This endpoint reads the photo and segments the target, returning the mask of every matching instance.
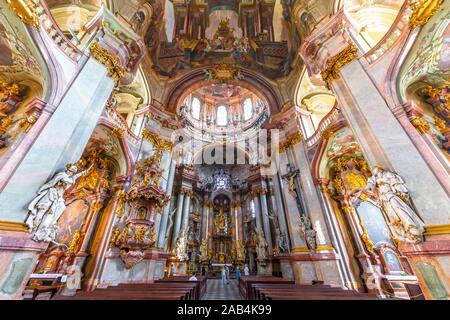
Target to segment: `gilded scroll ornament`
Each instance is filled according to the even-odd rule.
[[[120,59],[101,46],[96,40],[90,46],[90,56],[92,57],[108,68],[109,72],[108,71],[108,76],[112,78],[117,84],[120,80],[126,73],[125,69],[120,66]]]
[[[37,9],[37,4],[30,0],[6,0],[7,3],[11,11],[15,13],[24,23],[32,26],[38,29],[39,25],[38,15],[36,11]]]
[[[352,44],[351,44],[342,51],[336,55],[328,59],[326,69],[322,71],[321,75],[322,75],[323,80],[329,84],[333,81],[340,78],[339,72],[341,69],[343,67],[355,59],[356,59],[358,51],[356,47]]]
[[[409,23],[410,29],[414,29],[422,26],[426,24],[433,16],[439,9],[444,2],[444,0],[410,0],[410,6],[412,13]]]

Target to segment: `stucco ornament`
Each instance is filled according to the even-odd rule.
[[[398,174],[377,167],[373,169],[373,175],[368,182],[368,188],[373,189],[377,188],[377,193],[380,201],[390,221],[389,224],[394,235],[398,240],[415,243],[421,242],[424,231],[424,225],[420,218],[412,207],[412,203],[404,181]]]
[[[33,240],[39,242],[51,242],[55,241],[57,234],[57,222],[66,208],[64,197],[65,191],[69,189],[77,180],[88,172],[93,167],[81,172],[80,171],[77,165],[68,165],[66,170],[57,174],[47,183],[42,186],[38,192],[38,196],[31,202],[28,208],[29,210],[29,214],[25,222],[33,236],[32,237]]]

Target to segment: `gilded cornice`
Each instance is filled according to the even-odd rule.
[[[126,74],[126,70],[120,66],[120,59],[104,48],[96,41],[93,41],[90,46],[90,56],[98,61],[105,66],[108,70],[108,76],[112,78],[117,84],[121,78]]]
[[[431,226],[425,227],[425,235],[439,235],[450,234],[450,225],[437,225],[435,226]]]
[[[28,231],[28,227],[26,224],[17,222],[0,221],[0,231],[7,231],[20,232],[27,233]]]
[[[358,49],[352,44],[351,44],[339,53],[332,57],[327,60],[327,65],[326,69],[322,71],[321,75],[322,75],[323,80],[329,84],[334,80],[339,79],[340,77],[339,73],[342,68],[343,67],[352,61],[357,58]]]

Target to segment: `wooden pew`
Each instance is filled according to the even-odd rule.
[[[252,284],[295,284],[295,281],[276,277],[268,276],[244,276],[240,278],[239,287],[240,292],[241,296],[248,300],[256,300],[255,292],[252,287]]]
[[[373,294],[364,294],[351,290],[345,290],[339,287],[333,287],[325,285],[293,285],[285,284],[287,285],[277,284],[252,284],[252,288],[254,292],[256,299],[261,300],[375,300],[379,298]]]
[[[79,292],[73,297],[56,296],[53,300],[190,300],[195,299],[198,283],[168,283],[144,284],[121,284],[117,286],[112,286],[105,288],[99,288],[91,292]]]
[[[189,283],[197,284],[195,292],[195,300],[199,300],[203,297],[206,292],[207,286],[207,277],[203,276],[201,276],[197,277],[198,281],[189,281],[190,277],[184,276],[175,276],[177,277],[164,278],[159,280],[155,280],[155,284],[158,283],[180,283],[184,284]]]

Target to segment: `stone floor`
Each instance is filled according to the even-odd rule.
[[[232,279],[228,285],[223,285],[220,279],[209,279],[207,285],[207,290],[202,300],[243,300],[239,293],[238,282]]]

